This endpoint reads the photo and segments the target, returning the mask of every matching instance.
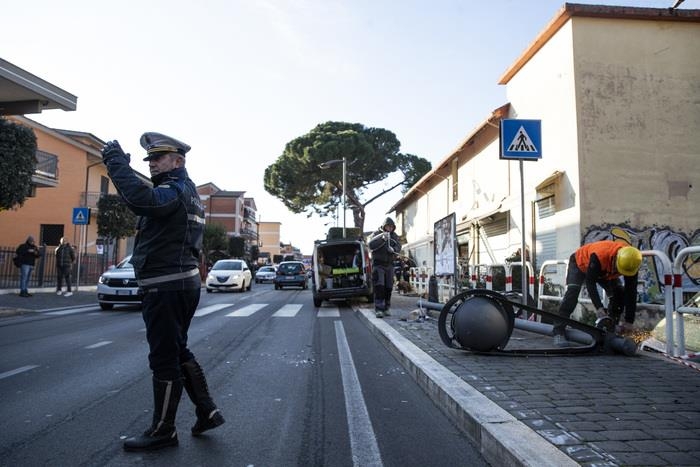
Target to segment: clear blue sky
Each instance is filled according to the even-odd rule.
[[[212,182],[224,190],[241,191],[255,198],[261,220],[282,222],[281,239],[310,254],[314,239],[323,238],[328,220],[293,214],[263,190],[263,171],[281,154],[287,142],[328,120],[356,122],[393,131],[401,143],[401,151],[421,156],[437,164],[494,109],[505,103],[505,87],[497,85],[498,79],[562,7],[564,1],[548,0],[393,0],[224,0],[195,2],[176,0],[123,0],[116,2],[34,0],[3,5],[0,57],[78,96],[77,112],[48,111],[29,117],[50,127],[89,132],[106,141],[116,138],[133,156],[143,153],[137,140],[144,131],[161,131],[191,144],[187,167],[196,184]],[[365,229],[375,229],[401,194],[397,191],[370,205]],[[667,8],[676,0],[582,1],[577,2]],[[700,0],[685,0],[681,9],[700,8]],[[148,175],[147,165],[135,156],[134,168]],[[353,223],[349,210],[346,223]]]

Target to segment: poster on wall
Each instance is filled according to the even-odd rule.
[[[455,253],[455,246],[456,218],[454,213],[445,217],[434,223],[434,254],[435,274],[440,276],[443,275],[454,275],[456,258]]]

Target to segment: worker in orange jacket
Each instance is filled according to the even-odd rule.
[[[613,324],[617,324],[624,309],[624,321],[619,327],[619,332],[627,332],[632,329],[636,311],[638,271],[642,261],[642,256],[640,250],[621,242],[605,240],[582,245],[572,254],[568,263],[566,279],[567,288],[557,314],[568,319],[577,305],[581,286],[585,283],[591,300],[595,308],[597,318],[611,317]],[[554,344],[560,348],[570,345],[565,336],[565,323],[557,323],[554,327]],[[605,308],[595,285],[600,285],[610,297],[608,309]],[[624,277],[624,286],[619,280]]]

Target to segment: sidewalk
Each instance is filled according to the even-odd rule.
[[[72,296],[68,297],[56,295],[55,288],[30,288],[31,297],[19,297],[19,290],[5,289],[0,289],[0,318],[19,315],[34,311],[75,306],[98,305],[96,291],[96,286],[80,286],[78,292],[74,287]]]
[[[402,321],[411,310],[417,309],[418,297],[393,294],[392,299],[392,316],[376,319],[371,304],[359,303],[354,306],[366,323],[433,399],[478,446],[488,462],[495,466],[564,466],[568,465],[599,466],[700,466],[700,372],[657,353],[640,352],[634,357],[616,355],[550,356],[513,356],[476,354],[446,347],[438,336],[437,314],[423,322]],[[516,330],[511,339],[527,339],[525,331]]]

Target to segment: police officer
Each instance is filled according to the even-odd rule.
[[[372,255],[372,265],[373,269],[372,274],[374,293],[375,315],[379,318],[390,315],[390,306],[394,275],[394,268],[393,264],[401,249],[399,238],[395,231],[396,227],[394,221],[389,217],[387,217],[379,230],[373,236],[370,240],[369,245]]]
[[[568,263],[566,279],[567,287],[558,312],[560,316],[568,318],[576,306],[581,287],[585,283],[591,300],[596,309],[596,315],[598,319],[610,317],[614,324],[618,322],[624,309],[624,321],[620,327],[621,332],[626,332],[632,329],[635,318],[636,308],[638,273],[642,260],[641,251],[623,242],[604,240],[586,244],[578,248],[571,256]],[[569,345],[564,335],[565,325],[560,322],[554,326],[554,346],[565,347]],[[609,310],[604,307],[596,286],[601,286],[611,298],[609,302]],[[620,277],[624,277],[624,287],[620,282]]]
[[[126,451],[147,451],[178,444],[175,422],[176,413],[183,387],[196,407],[196,422],[190,431],[194,436],[225,423],[223,417],[211,398],[204,373],[187,346],[188,328],[199,302],[201,284],[198,266],[203,234],[204,214],[196,188],[185,168],[186,155],[191,146],[155,131],[142,134],[140,144],[146,150],[153,187],[143,182],[129,165],[131,156],[124,152],[117,141],[107,142],[102,151],[103,159],[111,179],[125,203],[139,218],[132,260],[139,286],[144,292],[142,311],[149,348],[149,365],[153,374],[154,411],[152,425],[140,436],[129,438],[123,443]]]

